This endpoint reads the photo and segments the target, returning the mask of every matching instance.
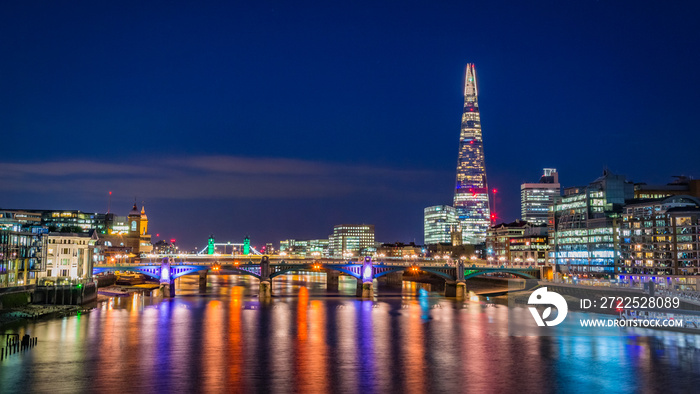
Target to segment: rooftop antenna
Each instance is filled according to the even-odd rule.
[[[111,211],[111,199],[112,193],[113,192],[109,191],[108,204],[108,208],[107,213],[110,213]]]

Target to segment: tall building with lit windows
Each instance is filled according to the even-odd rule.
[[[442,243],[451,243],[451,232],[458,226],[455,208],[451,206],[443,205],[438,205],[424,208],[424,245],[432,245]]]
[[[483,144],[478,101],[478,95],[475,68],[473,64],[467,64],[465,76],[464,105],[461,126],[454,205],[462,230],[462,236],[464,244],[476,244],[484,242],[491,219],[488,190],[485,167]]]
[[[329,255],[332,257],[361,256],[372,255],[376,251],[375,242],[375,230],[374,225],[369,225],[344,224],[334,226],[333,234],[329,236]]]
[[[539,225],[548,224],[549,208],[560,198],[561,190],[556,169],[550,168],[545,168],[543,174],[538,183],[525,183],[521,184],[521,219],[534,225]]]

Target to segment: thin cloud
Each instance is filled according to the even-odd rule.
[[[419,185],[421,179],[429,179],[438,174],[428,171],[370,167],[280,158],[250,158],[230,156],[198,156],[194,157],[150,159],[139,165],[90,161],[56,161],[40,163],[0,163],[0,189],[6,193],[19,193],[102,194],[109,190],[119,194],[130,195],[137,194],[145,198],[191,199],[208,198],[217,199],[240,198],[281,199],[298,198],[310,199],[348,196],[357,193],[366,193],[403,198],[424,198],[426,193]]]

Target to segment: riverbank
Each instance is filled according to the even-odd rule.
[[[89,311],[92,307],[69,305],[41,305],[29,304],[27,305],[0,312],[0,327],[3,327],[9,324],[29,320],[33,320],[46,317],[60,317],[73,315],[82,312]]]
[[[159,284],[146,283],[129,286],[121,285],[113,285],[98,289],[98,294],[105,296],[128,296],[136,292],[141,292],[154,290],[160,288]]]
[[[118,296],[128,296],[134,293],[150,291],[158,288],[160,285],[147,283],[131,286],[117,286],[113,285],[98,289],[97,297],[95,301],[82,305],[61,305],[39,304],[29,304],[0,311],[0,328],[4,328],[9,325],[22,323],[26,321],[47,318],[57,318],[74,315],[80,313],[86,313],[95,308],[98,304],[108,301],[111,297]]]

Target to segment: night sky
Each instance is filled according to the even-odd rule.
[[[249,234],[254,245],[289,238],[327,238],[335,223],[375,223],[378,241],[422,242],[424,206],[452,203],[462,105],[463,73],[467,62],[476,64],[486,163],[490,187],[500,189],[496,207],[501,220],[519,218],[519,184],[538,180],[543,167],[557,167],[563,186],[587,184],[608,168],[636,182],[668,183],[673,175],[700,176],[700,116],[700,46],[699,9],[695,2],[586,1],[514,2],[418,2],[404,1],[244,2],[55,2],[14,1],[0,3],[0,122],[2,154],[0,161],[0,208],[107,210],[109,190],[113,192],[112,211],[125,216],[134,201],[145,202],[152,233],[164,239],[176,238],[184,248],[203,247],[210,232],[220,241],[240,241]]]

